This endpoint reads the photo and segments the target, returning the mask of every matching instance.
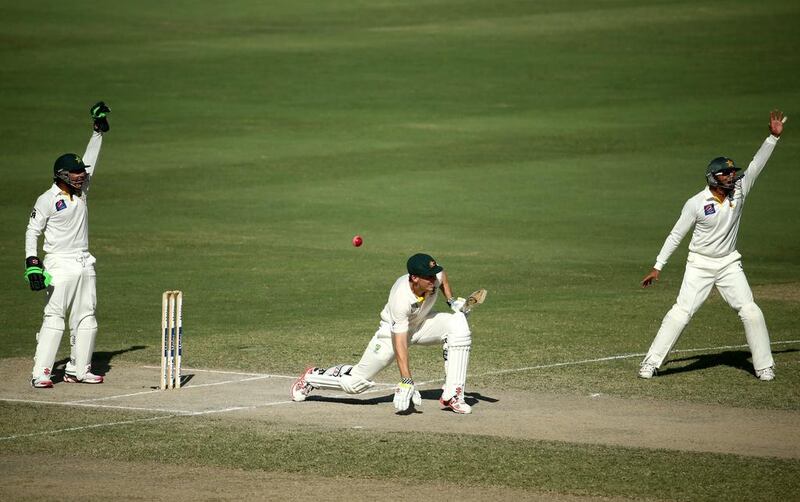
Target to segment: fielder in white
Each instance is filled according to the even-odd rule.
[[[94,130],[83,157],[71,153],[60,156],[54,164],[54,184],[38,198],[31,213],[25,237],[26,267],[25,277],[33,291],[46,290],[46,301],[42,325],[36,336],[37,342],[31,384],[35,388],[52,388],[51,374],[65,326],[65,318],[69,318],[71,354],[65,370],[64,382],[98,384],[103,383],[103,376],[91,373],[91,362],[97,331],[96,310],[96,290],[95,259],[88,251],[88,217],[87,194],[95,172],[104,134],[110,129],[106,118],[110,110],[102,101],[90,109]],[[43,261],[38,258],[38,239],[44,233],[43,249],[46,255]]]
[[[444,344],[446,379],[440,401],[443,408],[461,414],[471,413],[471,407],[463,400],[471,345],[471,333],[466,316],[472,303],[462,298],[453,299],[445,270],[430,256],[422,253],[411,256],[407,262],[408,273],[398,278],[391,288],[388,300],[380,315],[379,327],[366,348],[360,361],[354,366],[344,364],[328,368],[311,367],[306,370],[291,387],[291,399],[303,402],[313,389],[337,389],[356,395],[374,386],[373,378],[396,358],[401,380],[395,391],[394,406],[398,412],[407,412],[412,404],[421,405],[421,397],[414,384],[409,362],[408,347],[413,344],[427,345]],[[437,312],[433,310],[439,290],[443,292],[453,312]],[[484,301],[482,296],[477,303]]]
[[[695,228],[691,239],[684,278],[675,304],[663,319],[661,326],[640,367],[639,376],[646,379],[652,378],[675,344],[684,328],[709,295],[712,287],[716,286],[722,298],[737,312],[744,326],[746,339],[751,352],[756,377],[763,381],[773,380],[775,375],[768,332],[763,314],[755,302],[741,263],[741,256],[736,249],[737,236],[742,213],[746,199],[759,175],[770,157],[783,131],[785,119],[781,111],[772,111],[770,115],[769,127],[770,133],[743,174],[738,174],[739,169],[731,158],[721,157],[714,158],[706,169],[707,187],[686,202],[679,218],[663,245],[652,270],[641,282],[644,288],[658,280],[660,272],[689,230]]]

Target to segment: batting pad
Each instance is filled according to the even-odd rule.
[[[457,347],[448,347],[446,379],[442,398],[446,400],[451,398],[456,394],[456,389],[460,387],[463,393],[465,388],[467,371],[471,346],[461,346]]]

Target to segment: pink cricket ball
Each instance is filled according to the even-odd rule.
[[[353,246],[358,247],[359,247],[363,244],[363,240],[361,236],[359,235],[357,235],[353,237],[352,242]]]

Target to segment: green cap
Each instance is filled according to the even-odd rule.
[[[55,161],[54,168],[54,173],[65,172],[80,172],[85,171],[88,166],[84,164],[80,156],[73,153],[68,153],[61,156]]]
[[[427,277],[434,276],[443,270],[443,267],[439,266],[434,258],[427,254],[419,253],[410,257],[407,262],[407,269],[409,274],[418,276]]]
[[[719,173],[728,170],[732,169],[738,171],[739,169],[735,164],[735,163],[732,159],[725,157],[716,157],[708,164],[706,172],[707,175],[711,174],[711,175]]]

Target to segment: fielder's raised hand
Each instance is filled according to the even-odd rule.
[[[49,286],[51,282],[51,278],[50,274],[43,270],[41,260],[35,256],[26,257],[26,270],[24,276],[28,282],[32,291],[37,291],[42,290]]]
[[[111,129],[107,120],[107,116],[112,110],[101,100],[90,108],[90,114],[93,121],[93,127],[94,131],[104,133]]]
[[[773,136],[778,137],[782,134],[783,128],[787,118],[780,110],[774,110],[770,112],[770,121],[769,126],[770,132]]]

